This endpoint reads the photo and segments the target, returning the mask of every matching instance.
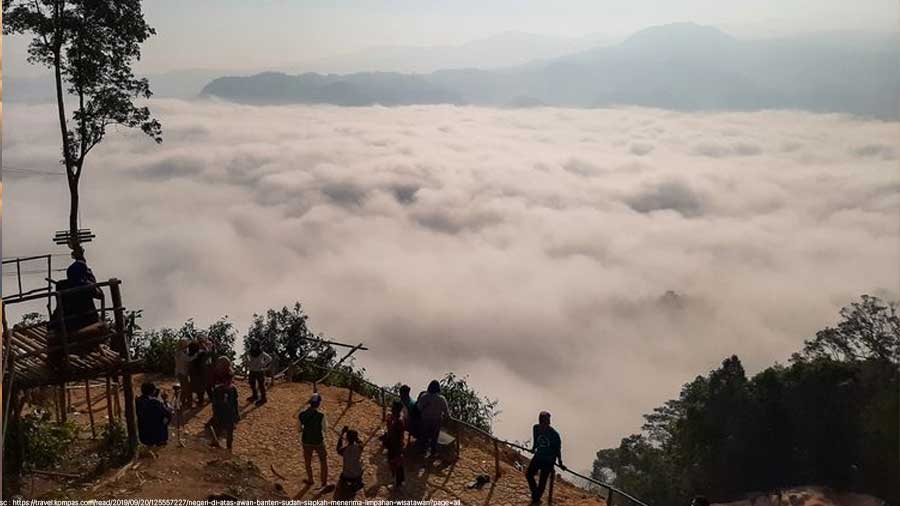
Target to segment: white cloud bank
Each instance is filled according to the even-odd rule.
[[[681,384],[737,352],[751,371],[785,358],[816,330],[834,321],[838,308],[864,292],[897,298],[900,218],[900,180],[897,168],[897,124],[791,112],[688,114],[642,109],[584,110],[545,109],[505,110],[446,106],[394,108],[248,107],[225,104],[157,101],[152,106],[164,125],[165,144],[157,146],[134,132],[113,135],[91,155],[84,179],[83,224],[99,233],[88,253],[97,275],[123,278],[127,305],[144,308],[148,326],[175,325],[191,316],[203,323],[228,314],[244,329],[253,312],[302,300],[317,331],[372,347],[359,361],[380,382],[409,381],[416,389],[447,369],[469,375],[482,393],[502,399],[499,434],[525,440],[538,410],[549,409],[563,433],[569,462],[587,468],[597,448],[611,445],[641,425],[641,415],[677,393]],[[3,255],[46,252],[53,231],[64,227],[68,204],[63,178],[18,175],[8,177]],[[59,150],[50,106],[7,107],[3,151],[6,166],[54,171]],[[681,309],[658,301],[667,289],[686,295]]]

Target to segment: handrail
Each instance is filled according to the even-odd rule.
[[[51,291],[38,295],[34,295],[19,297],[13,300],[3,299],[4,304],[10,305],[23,302],[45,298],[52,297],[59,295],[93,290],[96,288],[110,287],[121,284],[121,280],[116,279],[112,279],[107,281],[93,283],[85,285],[61,290]]]
[[[16,293],[5,296],[2,296],[2,302],[9,303],[20,301],[24,297],[39,293],[42,294],[42,297],[29,297],[28,301],[47,296],[52,290],[52,286],[50,282],[44,287],[23,291],[22,274],[22,263],[38,260],[46,261],[47,277],[49,277],[52,271],[52,254],[45,254],[43,255],[35,255],[24,257],[15,257],[2,259],[2,266],[16,264],[16,285],[18,289]]]
[[[554,462],[554,467],[566,472],[596,486],[606,489],[607,493],[607,505],[613,493],[624,497],[630,501],[640,506],[648,506],[648,505],[631,495],[611,485],[604,483],[571,470],[567,467],[563,467]],[[383,396],[391,396],[399,399],[399,395],[371,382],[354,372],[350,371],[337,369],[319,364],[306,359],[302,359],[297,362],[308,364],[328,371],[351,376],[357,381],[378,391]],[[527,448],[516,443],[499,438],[482,429],[462,420],[450,417],[451,421],[483,436],[486,437],[496,443],[502,444],[529,453],[534,453],[534,450]]]

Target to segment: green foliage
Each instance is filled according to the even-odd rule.
[[[76,440],[78,432],[77,426],[73,421],[60,424],[50,420],[48,416],[39,416],[31,414],[22,417],[17,429],[23,431],[24,447],[24,453],[27,465],[37,469],[47,469],[60,462],[69,446]]]
[[[179,341],[183,339],[190,341],[201,339],[206,339],[210,346],[214,356],[225,356],[233,361],[235,354],[233,346],[236,338],[236,333],[231,322],[227,320],[227,316],[216,321],[207,328],[199,328],[191,318],[177,330],[168,328],[156,329],[138,333],[132,336],[132,356],[137,359],[143,360],[147,371],[168,374],[172,374],[175,366],[175,355]]]
[[[31,326],[39,324],[46,321],[45,317],[39,313],[35,312],[31,312],[23,314],[18,325],[25,326]]]
[[[719,368],[685,385],[678,399],[670,400],[646,416],[642,432],[625,438],[618,447],[598,451],[591,476],[624,489],[651,504],[687,504],[691,495],[702,492],[718,502],[732,500],[751,490],[769,490],[793,485],[818,484],[872,493],[895,504],[900,498],[894,483],[900,469],[898,426],[900,376],[892,353],[896,353],[900,330],[896,323],[894,304],[886,305],[875,298],[864,296],[862,300],[843,309],[838,327],[817,333],[817,338],[806,342],[802,353],[793,355],[791,367],[773,366],[748,379],[737,356],[726,359]]]
[[[127,436],[124,424],[113,421],[104,426],[101,436],[100,451],[101,462],[107,467],[117,467],[127,462],[130,457],[129,452]]]
[[[447,399],[451,416],[481,429],[491,434],[493,420],[499,413],[499,401],[480,396],[468,383],[468,377],[460,377],[449,371],[440,381],[442,395]]]
[[[179,338],[177,332],[171,329],[165,328],[157,330],[151,330],[143,333],[139,336],[134,336],[131,342],[133,359],[143,360],[145,369],[149,372],[158,372],[168,374],[173,374],[175,366],[175,355]]]
[[[308,327],[308,315],[304,312],[300,303],[296,302],[291,308],[283,307],[279,310],[269,309],[264,315],[254,314],[252,322],[244,339],[244,349],[248,350],[254,344],[259,344],[262,350],[271,355],[279,364],[284,365],[291,363],[301,357],[306,357],[316,363],[322,365],[332,364],[336,356],[336,352],[331,346],[321,342],[310,341],[310,339],[322,339],[322,336],[316,336]]]
[[[791,361],[812,360],[820,358],[842,361],[873,360],[882,361],[900,365],[900,318],[897,314],[897,302],[886,304],[876,297],[863,295],[860,302],[855,302],[841,309],[840,314],[842,318],[836,328],[828,327],[816,333],[815,338],[805,341],[803,351],[793,356]]]
[[[3,35],[31,33],[34,37],[28,47],[28,62],[59,71],[67,92],[79,100],[72,116],[73,128],[67,131],[64,158],[68,169],[74,173],[77,166],[79,176],[82,162],[89,151],[101,141],[110,125],[138,127],[157,142],[161,142],[161,127],[158,121],[152,119],[148,108],[135,106],[134,99],[151,97],[148,80],[135,78],[131,66],[132,62],[140,58],[140,45],[156,32],[144,20],[140,0],[121,0],[114,2],[100,2],[88,0],[3,0]]]

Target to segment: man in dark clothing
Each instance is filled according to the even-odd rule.
[[[168,435],[168,427],[173,415],[172,411],[157,397],[159,392],[153,383],[144,383],[141,388],[141,395],[135,401],[139,438],[144,445],[151,446],[167,445]]]
[[[327,425],[325,414],[319,410],[322,399],[318,393],[314,393],[308,402],[309,406],[306,410],[301,411],[298,416],[298,424],[301,435],[304,461],[307,475],[305,483],[313,484],[312,459],[313,452],[317,454],[319,459],[321,474],[322,489],[326,488],[328,483],[328,470],[327,453],[325,445],[325,437]]]
[[[64,313],[66,332],[71,334],[83,328],[98,322],[100,318],[95,305],[92,299],[103,299],[103,292],[95,286],[94,289],[67,293],[62,293],[60,297]],[[55,289],[59,292],[95,284],[96,280],[87,265],[82,259],[72,263],[66,270],[66,279],[58,282]],[[54,310],[49,323],[51,330],[57,331],[59,326],[58,315],[59,307]]]
[[[421,442],[426,449],[426,455],[434,455],[437,453],[439,437],[442,423],[445,419],[449,418],[449,406],[447,400],[441,393],[440,383],[436,380],[432,380],[429,384],[426,392],[421,393],[416,401],[416,405],[421,415],[421,425],[417,443]]]
[[[211,446],[220,447],[219,437],[224,434],[226,441],[226,448],[231,452],[233,445],[233,436],[235,428],[240,419],[238,404],[238,395],[236,387],[232,384],[232,377],[226,376],[221,383],[215,385],[211,398],[213,417],[206,423],[206,427],[212,436]],[[231,363],[227,363],[228,371]]]
[[[557,431],[551,427],[550,422],[551,413],[544,411],[539,414],[539,423],[533,426],[532,450],[534,455],[526,471],[526,476],[532,496],[532,502],[538,505],[544,492],[548,478],[552,473],[555,461],[558,461],[560,467],[566,469],[562,462],[561,453],[561,439]],[[539,472],[539,482],[535,483],[535,476]]]

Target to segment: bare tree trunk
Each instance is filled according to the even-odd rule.
[[[77,243],[78,221],[79,198],[78,179],[74,176],[69,176],[68,181],[69,185],[70,201],[69,224],[69,228],[71,240],[71,246],[73,250],[80,247]]]
[[[69,139],[63,94],[63,87],[61,71],[62,61],[62,30],[58,25],[53,42],[55,46],[54,59],[54,74],[60,131],[62,144],[63,160],[65,164],[71,199],[70,204],[69,229],[72,239],[71,245],[74,250],[77,246],[78,187],[78,173],[73,154],[70,150]],[[58,1],[54,6],[54,15],[56,24],[61,23],[62,11],[62,4]]]

